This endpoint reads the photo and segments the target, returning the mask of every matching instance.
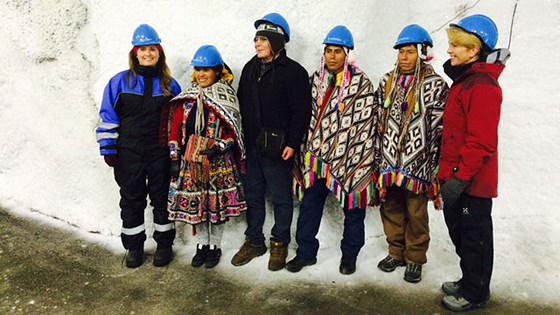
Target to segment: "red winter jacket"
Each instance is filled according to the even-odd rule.
[[[438,179],[446,181],[454,177],[471,183],[464,192],[472,196],[484,198],[490,198],[497,197],[498,171],[498,128],[502,99],[502,92],[497,80],[505,66],[501,65],[482,62],[476,62],[471,69],[456,79],[451,86],[443,117],[443,130],[441,152]]]

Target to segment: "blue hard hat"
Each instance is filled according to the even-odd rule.
[[[195,67],[209,68],[224,64],[223,60],[219,52],[215,46],[209,45],[203,45],[196,51],[191,61],[191,65]]]
[[[285,42],[289,42],[290,38],[290,28],[286,20],[280,14],[276,13],[269,13],[260,19],[255,21],[254,24],[255,28],[258,28],[259,25],[263,23],[269,23],[279,27],[283,30],[285,38],[286,38]]]
[[[450,24],[451,27],[455,27],[459,28],[480,38],[485,45],[492,50],[494,50],[497,43],[498,37],[498,30],[496,24],[488,17],[484,15],[480,14],[476,14],[464,18],[460,20],[457,24]]]
[[[323,41],[323,44],[328,45],[334,45],[346,47],[350,49],[354,49],[354,40],[352,34],[349,29],[342,25],[337,25],[328,33]]]
[[[154,28],[147,24],[140,24],[135,30],[132,37],[132,46],[143,46],[160,44],[161,40]]]
[[[412,24],[403,28],[399,35],[395,44],[392,48],[396,49],[401,46],[412,44],[426,44],[431,47],[433,47],[433,43],[432,39],[427,31],[422,27],[416,24]]]

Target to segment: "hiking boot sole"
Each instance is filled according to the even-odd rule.
[[[381,270],[385,272],[393,272],[398,267],[402,267],[406,266],[406,263],[404,262],[401,264],[399,264],[393,267],[394,268],[389,268],[382,266],[378,265],[377,267]]]
[[[273,265],[274,266],[269,265],[268,268],[269,271],[277,271],[285,268],[286,264],[284,263],[285,264]]]
[[[404,277],[403,279],[408,282],[411,283],[416,283],[420,282],[422,278],[420,277],[421,278],[416,278]]]
[[[126,267],[129,268],[137,268],[143,265],[143,261],[139,262],[126,262]]]
[[[479,303],[470,303],[464,306],[457,305],[454,303],[450,303],[445,299],[449,296],[445,296],[442,301],[445,307],[446,307],[452,311],[457,312],[464,312],[479,308],[484,308],[488,303],[490,296],[489,296],[483,301]]]

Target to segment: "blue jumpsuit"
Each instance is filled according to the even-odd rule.
[[[120,188],[120,203],[122,224],[121,239],[125,249],[142,249],[146,237],[144,219],[144,212],[147,205],[147,195],[153,208],[154,232],[153,237],[159,248],[171,247],[175,236],[174,224],[168,220],[167,207],[167,197],[169,181],[169,149],[161,146],[159,140],[162,106],[173,97],[179,94],[181,89],[176,80],[172,79],[170,86],[171,96],[164,96],[160,84],[155,68],[138,66],[136,70],[139,75],[135,78],[131,71],[127,70],[119,73],[111,79],[105,89],[100,111],[101,122],[96,132],[101,155],[117,155],[119,163],[114,167],[115,179]]]

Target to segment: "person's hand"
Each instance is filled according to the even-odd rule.
[[[294,155],[295,151],[293,148],[286,146],[283,151],[282,155],[282,159],[284,160],[288,160],[289,159]]]
[[[443,207],[448,206],[453,206],[457,201],[461,194],[468,186],[471,183],[469,182],[458,179],[454,177],[448,181],[443,184],[440,192],[442,197],[443,203]]]
[[[103,157],[106,164],[111,167],[114,167],[118,165],[118,156],[116,155],[104,155]]]
[[[207,159],[211,159],[221,154],[221,152],[220,148],[216,147],[212,147],[212,148],[200,151],[201,156],[202,155],[205,155],[209,158]]]
[[[170,167],[169,172],[171,177],[173,178],[177,178],[179,177],[180,169],[180,160],[176,159],[178,160],[172,160],[170,164]]]

